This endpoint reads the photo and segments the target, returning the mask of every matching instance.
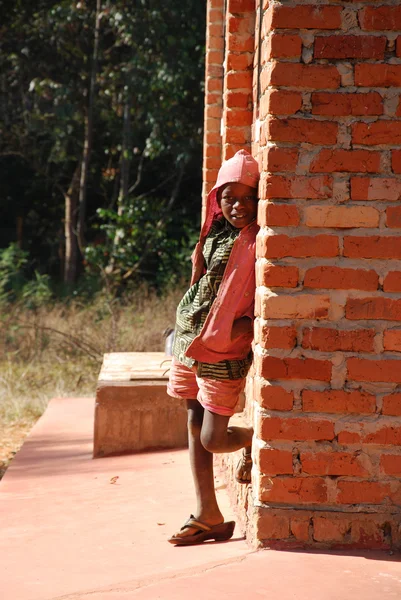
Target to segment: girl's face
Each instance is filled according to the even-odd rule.
[[[257,189],[240,183],[229,183],[219,190],[218,199],[224,217],[233,227],[241,229],[250,224],[257,217]]]

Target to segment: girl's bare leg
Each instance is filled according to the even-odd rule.
[[[188,418],[188,436],[190,463],[194,482],[197,504],[196,510],[193,516],[198,520],[209,525],[215,525],[223,522],[224,518],[218,506],[215,492],[213,466],[213,454],[204,447],[201,442],[201,436],[204,414],[204,409],[197,400],[187,400]],[[188,527],[181,531],[177,532],[173,537],[182,537],[195,534],[196,528]]]
[[[228,453],[236,451],[242,448],[250,449],[252,444],[253,429],[249,427],[228,427],[229,417],[216,414],[205,409],[203,420],[201,435],[201,441],[204,448],[212,453]]]

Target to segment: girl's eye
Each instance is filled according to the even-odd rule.
[[[227,204],[235,204],[236,201],[247,203],[253,202],[256,198],[255,196],[248,196],[240,197],[230,196],[226,196],[228,197],[223,197],[222,200]]]

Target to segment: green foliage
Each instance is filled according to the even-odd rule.
[[[99,228],[104,234],[104,242],[89,245],[86,250],[86,259],[89,267],[98,267],[116,284],[129,284],[133,282],[146,281],[153,286],[160,289],[176,284],[184,279],[188,279],[190,272],[190,249],[197,231],[197,221],[181,222],[179,232],[172,215],[167,211],[161,199],[149,198],[131,197],[126,199],[124,210],[119,213],[110,209],[98,209]]]
[[[24,270],[28,261],[28,254],[21,249],[14,243],[3,250],[0,250],[0,303],[3,303],[15,300],[22,292],[25,281]]]
[[[5,304],[18,301],[24,306],[28,308],[36,308],[49,302],[52,296],[50,285],[50,277],[35,270],[33,279],[27,279],[28,254],[15,244],[11,245],[0,251],[0,304]]]
[[[168,0],[158,3],[141,0],[133,2],[103,0],[101,4],[99,65],[97,71],[94,110],[94,135],[87,192],[87,211],[86,236],[90,243],[85,259],[104,267],[116,264],[116,276],[123,277],[132,270],[157,285],[176,277],[177,271],[185,270],[188,240],[199,221],[200,205],[202,145],[205,5],[194,0],[183,2]],[[61,277],[65,243],[63,220],[65,197],[74,173],[82,158],[93,47],[96,3],[92,0],[31,0],[4,1],[0,28],[0,140],[0,247],[17,240],[15,221],[21,218],[23,238],[17,237],[25,250],[36,289],[47,287],[44,279],[39,284],[35,271],[49,275],[53,284]],[[129,162],[129,193],[121,194],[121,172],[123,159]],[[120,245],[116,235],[120,229],[125,232]],[[128,116],[123,112],[129,102]],[[140,253],[145,248],[146,261]],[[100,232],[102,249],[98,245]],[[84,270],[81,262],[78,273]]]

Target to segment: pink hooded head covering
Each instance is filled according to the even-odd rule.
[[[257,161],[247,151],[242,149],[237,152],[233,157],[223,163],[219,171],[216,184],[208,194],[206,208],[206,216],[205,221],[202,227],[201,238],[206,236],[214,219],[222,215],[222,211],[218,204],[217,195],[218,189],[229,183],[240,183],[249,186],[253,188],[257,188],[260,175]]]

